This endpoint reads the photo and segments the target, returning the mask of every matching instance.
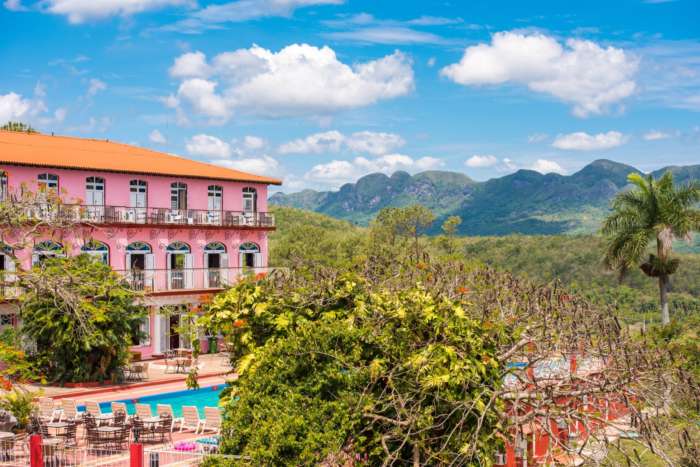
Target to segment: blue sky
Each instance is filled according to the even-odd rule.
[[[0,120],[27,120],[42,131],[122,141],[222,165],[284,178],[284,191],[335,188],[366,173],[439,169],[461,171],[480,181],[524,168],[547,172],[573,173],[596,158],[610,158],[649,171],[669,164],[700,164],[700,1],[629,0],[574,2],[548,1],[472,1],[246,0],[210,2],[190,0],[5,0],[0,11]]]

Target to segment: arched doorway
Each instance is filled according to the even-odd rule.
[[[138,290],[153,289],[153,280],[154,258],[151,246],[145,242],[137,241],[129,244],[126,248],[125,264],[127,272],[127,277],[133,289]]]
[[[228,256],[226,252],[226,248],[224,244],[220,242],[213,242],[206,245],[204,249],[204,267],[207,269],[205,275],[205,288],[218,288],[223,286],[228,266]]]
[[[40,265],[46,259],[65,256],[65,251],[63,246],[59,243],[50,240],[46,240],[36,244],[33,251],[32,258],[32,266]]]
[[[192,272],[193,264],[190,246],[187,243],[176,241],[167,246],[167,251],[168,289],[181,289],[192,288]]]
[[[82,245],[81,249],[81,253],[87,254],[106,265],[110,265],[109,256],[109,247],[105,243],[91,239]]]
[[[260,247],[256,244],[252,242],[246,242],[241,244],[239,248],[239,267],[244,268],[255,268],[262,267],[262,256],[260,252]]]

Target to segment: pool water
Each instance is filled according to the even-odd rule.
[[[132,415],[136,413],[135,404],[138,403],[150,404],[154,415],[156,412],[157,404],[170,404],[176,417],[182,416],[182,406],[194,406],[198,408],[200,417],[204,418],[204,407],[218,407],[219,396],[223,389],[224,385],[204,387],[197,390],[186,390],[145,396],[133,399],[127,399],[117,400],[114,402],[122,402],[126,403],[128,414]],[[103,413],[111,413],[111,401],[99,403]]]

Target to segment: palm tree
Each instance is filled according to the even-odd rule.
[[[700,230],[700,211],[696,208],[700,199],[700,183],[695,181],[682,186],[674,185],[672,173],[667,171],[662,177],[656,180],[650,175],[645,176],[635,173],[629,175],[628,180],[634,187],[630,190],[618,194],[612,204],[613,211],[603,224],[602,231],[608,238],[607,249],[604,262],[608,268],[619,271],[621,280],[630,267],[637,264],[647,276],[658,279],[659,287],[662,323],[667,325],[670,321],[668,303],[668,294],[671,275],[677,271],[680,260],[671,257],[673,240],[678,239],[690,240],[693,231]],[[656,240],[656,254],[649,254],[648,260],[642,262],[642,258],[648,252],[649,244]]]

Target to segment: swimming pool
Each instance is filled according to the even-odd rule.
[[[201,417],[204,417],[204,407],[218,407],[219,396],[225,385],[216,385],[218,386],[203,387],[197,390],[185,390],[160,394],[155,394],[136,398],[116,400],[113,402],[122,402],[126,404],[129,416],[136,413],[135,404],[138,403],[150,404],[155,415],[157,404],[168,404],[172,405],[175,416],[179,418],[182,414],[182,406],[193,406],[197,407]],[[106,413],[111,413],[111,401],[100,403],[101,410]]]

